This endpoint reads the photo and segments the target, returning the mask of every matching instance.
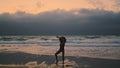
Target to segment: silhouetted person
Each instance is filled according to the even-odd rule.
[[[62,37],[57,36],[55,37],[59,38],[60,44],[60,48],[59,49],[55,54],[56,60],[56,64],[58,64],[58,56],[57,56],[61,51],[62,53],[62,62],[64,65],[64,47],[66,42],[66,38],[62,36]]]

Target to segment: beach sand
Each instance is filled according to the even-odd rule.
[[[59,55],[59,63],[57,66],[55,63],[55,58],[54,54],[56,51],[58,47],[56,46],[46,46],[30,45],[23,46],[19,45],[7,44],[5,45],[0,45],[0,68],[120,68],[120,60],[118,59],[111,59],[99,58],[78,56],[76,53],[70,53],[65,56],[65,62],[64,67],[61,63],[61,55]],[[49,51],[48,48],[51,48]]]

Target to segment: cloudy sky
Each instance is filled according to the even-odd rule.
[[[91,34],[98,35],[120,35],[120,1],[118,0],[0,0],[0,35],[41,35],[56,35],[60,34],[65,35],[87,35]]]

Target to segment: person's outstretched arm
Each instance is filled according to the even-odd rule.
[[[60,38],[60,36],[56,36],[56,38]]]

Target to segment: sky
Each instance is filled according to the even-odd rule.
[[[113,11],[120,11],[120,1],[118,0],[0,0],[0,13],[8,12],[10,13],[14,13],[18,11],[24,11],[28,13],[36,14],[42,12],[48,11],[52,11],[58,9],[62,9],[68,11],[72,10],[73,9],[80,9],[84,8],[89,9],[96,9],[96,8],[108,10]]]
[[[91,34],[98,35],[120,35],[120,1],[118,0],[0,0],[0,35],[59,35],[57,34],[64,35],[87,35]]]

